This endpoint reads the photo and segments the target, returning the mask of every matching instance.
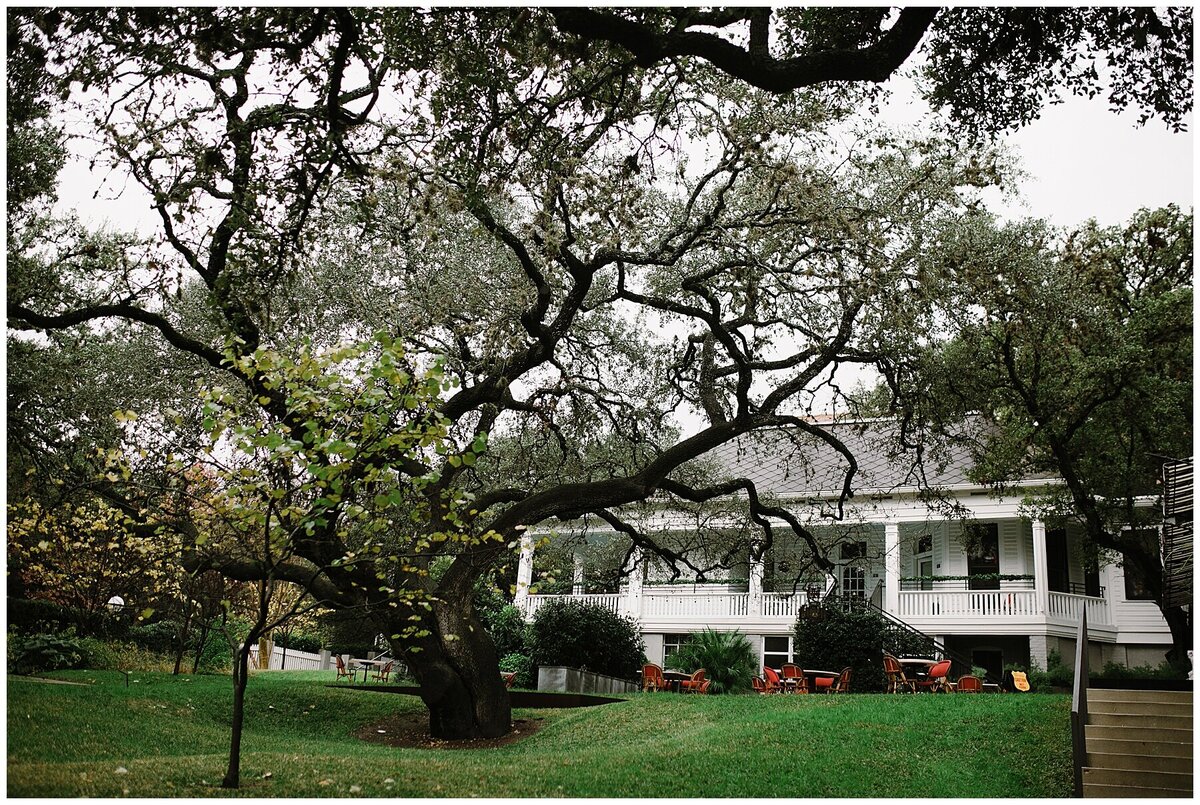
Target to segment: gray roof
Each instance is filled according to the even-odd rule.
[[[796,429],[770,429],[748,435],[710,451],[702,459],[719,478],[744,477],[754,482],[759,492],[781,497],[814,496],[839,493],[850,465],[845,456],[824,441]],[[885,493],[904,488],[957,486],[971,483],[967,474],[973,463],[965,446],[957,445],[939,448],[935,454],[926,453],[921,467],[914,450],[900,452],[896,436],[899,426],[891,421],[823,423],[818,426],[841,442],[855,458],[858,466],[851,484],[854,493]]]

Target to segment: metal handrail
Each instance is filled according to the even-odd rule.
[[[971,672],[974,666],[972,660],[960,654],[949,649],[933,637],[919,630],[873,603],[867,599],[841,598],[841,602],[847,602],[851,606],[862,606],[875,614],[883,617],[892,627],[927,640],[935,653],[960,665],[960,676],[962,672],[961,668],[965,668],[967,673]],[[998,680],[986,675],[984,680],[993,684],[1001,684],[1003,680]]]
[[[1086,764],[1086,736],[1085,729],[1088,717],[1087,704],[1087,692],[1089,681],[1087,638],[1088,637],[1086,608],[1081,614],[1080,623],[1076,643],[1075,668],[1071,715],[1072,751],[1074,782],[1074,797],[1083,798],[1083,769]]]

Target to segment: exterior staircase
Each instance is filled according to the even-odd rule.
[[[1192,767],[1193,753],[1192,693],[1188,691],[1093,689],[1087,690],[1087,714],[1085,728],[1085,763],[1083,769],[1083,796],[1110,798],[1137,797],[1193,797]]]

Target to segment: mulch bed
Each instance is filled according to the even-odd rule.
[[[394,715],[358,730],[353,735],[362,740],[399,748],[438,749],[489,749],[508,745],[524,739],[537,732],[543,726],[544,718],[514,719],[512,732],[498,738],[458,740],[442,740],[431,737],[428,730],[428,715],[424,713],[405,713]]]

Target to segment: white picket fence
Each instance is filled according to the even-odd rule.
[[[290,648],[286,649],[273,644],[269,651],[269,670],[325,670],[333,667],[333,661],[327,653],[315,654]],[[251,648],[251,660],[256,667],[260,667],[258,655],[260,648],[256,645]]]

